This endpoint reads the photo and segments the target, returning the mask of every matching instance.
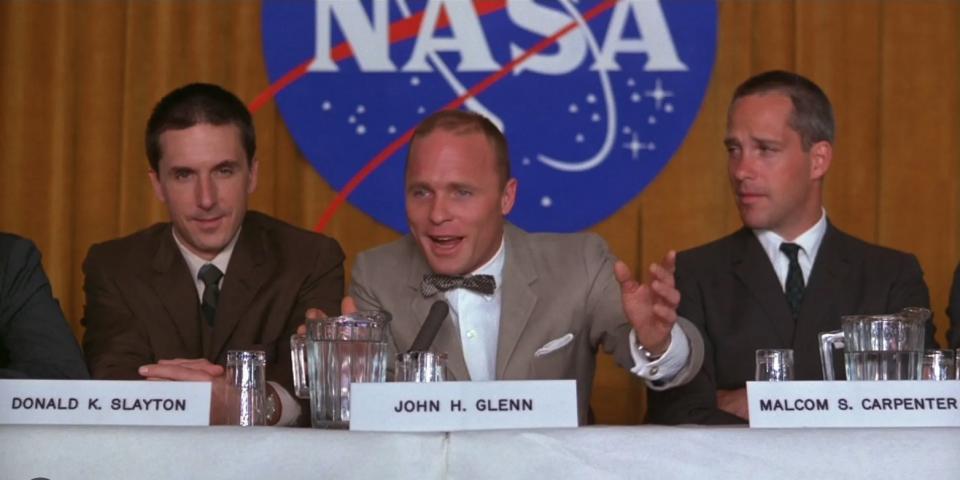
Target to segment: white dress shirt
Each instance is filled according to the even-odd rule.
[[[827,225],[825,210],[822,210],[821,216],[818,222],[794,239],[788,240],[769,230],[753,230],[767,256],[770,260],[782,288],[785,292],[785,283],[789,268],[789,259],[785,253],[780,250],[780,244],[785,243],[794,243],[800,246],[798,260],[802,273],[805,285],[809,284],[809,278],[819,249],[826,231]]]
[[[453,289],[444,293],[451,310],[451,317],[458,327],[465,361],[472,381],[485,381],[494,380],[496,376],[496,360],[502,300],[502,273],[505,260],[509,253],[502,238],[500,247],[497,252],[487,263],[470,273],[470,275],[484,274],[493,276],[496,281],[496,288],[493,295],[485,295],[463,288]],[[631,351],[635,364],[630,370],[635,374],[652,382],[670,379],[682,370],[688,358],[690,350],[688,340],[680,327],[674,324],[670,346],[660,359],[653,361],[647,360],[638,349],[635,333],[631,330],[629,338],[632,347]],[[656,388],[655,382],[651,387]]]

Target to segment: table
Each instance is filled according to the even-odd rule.
[[[407,434],[354,432],[266,427],[160,427],[0,426],[0,479],[49,479],[232,478],[296,479],[301,478],[415,479],[530,478],[694,478],[698,479],[753,478],[801,479],[820,478],[957,478],[960,473],[960,428],[751,430],[745,427],[587,427],[578,429]]]

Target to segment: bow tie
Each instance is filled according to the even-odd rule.
[[[480,275],[454,276],[430,273],[425,275],[421,284],[421,292],[425,297],[429,297],[439,292],[445,292],[452,289],[459,288],[464,288],[485,295],[493,295],[496,288],[496,283],[495,278],[491,275]]]

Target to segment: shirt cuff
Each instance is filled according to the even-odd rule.
[[[659,359],[652,361],[648,360],[639,350],[635,331],[631,330],[629,337],[630,351],[634,361],[634,366],[630,371],[638,376],[656,384],[668,382],[682,370],[686,363],[690,354],[689,341],[680,326],[674,323],[671,333],[671,342],[666,351]]]
[[[280,402],[281,410],[281,415],[275,426],[295,426],[301,413],[301,407],[299,401],[281,385],[272,381],[268,381],[275,391]]]

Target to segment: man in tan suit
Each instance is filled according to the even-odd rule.
[[[336,240],[297,228],[263,214],[247,210],[247,199],[256,187],[258,166],[251,115],[236,96],[212,84],[191,84],[169,93],[155,108],[147,126],[147,154],[150,165],[149,176],[157,197],[167,206],[172,222],[155,225],[126,237],[92,246],[84,263],[86,299],[84,349],[92,376],[101,379],[156,379],[222,382],[227,351],[231,349],[262,349],[266,353],[272,403],[283,407],[275,419],[287,424],[295,420],[300,406],[290,395],[291,376],[289,340],[309,306],[337,313],[343,292],[343,254]],[[214,395],[214,419],[221,407]]]
[[[359,254],[353,273],[350,293],[359,308],[384,309],[393,315],[391,330],[397,352],[409,349],[433,302],[446,299],[451,308],[430,350],[448,353],[448,376],[455,380],[534,379],[577,379],[580,423],[588,422],[588,405],[598,347],[613,354],[620,364],[648,380],[652,388],[666,388],[685,383],[699,370],[703,344],[695,327],[674,314],[680,297],[673,284],[673,253],[651,268],[652,284],[640,285],[627,266],[613,257],[603,240],[592,234],[529,234],[504,221],[515,200],[517,180],[510,177],[506,139],[485,117],[460,111],[442,111],[428,118],[418,127],[411,142],[406,171],[406,207],[412,233],[396,242]]]

